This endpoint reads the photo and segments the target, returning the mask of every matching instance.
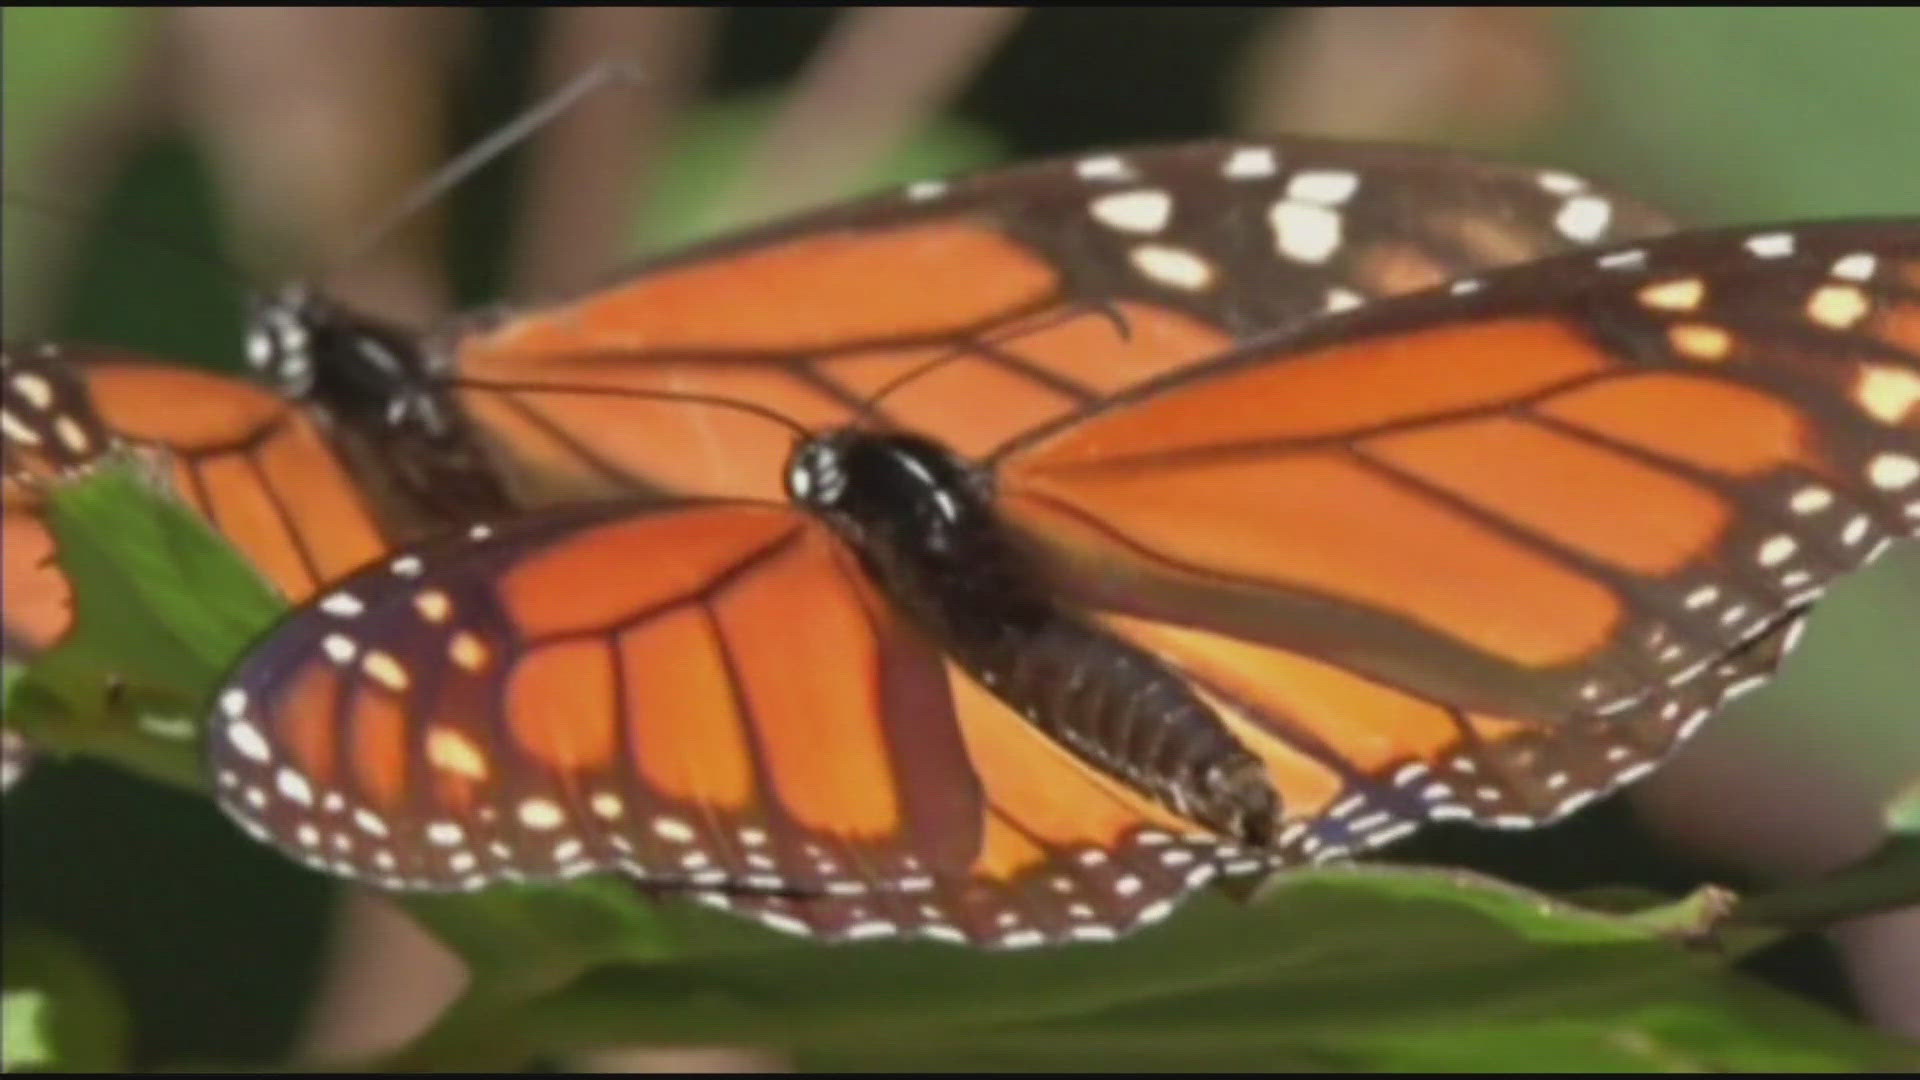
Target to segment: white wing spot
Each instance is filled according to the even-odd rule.
[[[313,791],[307,780],[298,772],[288,767],[282,767],[276,775],[276,787],[283,796],[296,804],[309,807],[313,805]]]
[[[6,439],[18,444],[28,446],[39,446],[42,442],[39,434],[15,417],[12,412],[0,408],[0,431],[4,431]]]
[[[1575,195],[1563,203],[1555,219],[1555,226],[1561,234],[1574,241],[1585,243],[1593,242],[1603,235],[1611,220],[1613,207],[1608,199],[1592,195]]]
[[[365,832],[376,837],[384,838],[389,835],[389,831],[384,821],[377,815],[365,808],[356,808],[353,815],[355,823]]]
[[[1860,376],[1854,387],[1854,396],[1864,410],[1877,421],[1889,425],[1903,423],[1920,403],[1920,376],[1906,370],[1882,365],[1862,365]]]
[[[694,830],[684,822],[670,817],[662,816],[655,818],[652,824],[653,831],[662,838],[674,842],[684,843],[692,841],[695,837]]]
[[[1816,514],[1830,507],[1834,500],[1831,492],[1821,486],[1808,486],[1797,491],[1792,498],[1790,506],[1794,513],[1802,516]]]
[[[328,614],[343,618],[356,617],[364,611],[364,604],[357,597],[345,592],[335,592],[324,598],[319,604],[320,610]]]
[[[1288,185],[1287,194],[1292,199],[1331,207],[1341,205],[1353,196],[1359,185],[1359,177],[1351,171],[1319,169],[1301,171],[1293,176]]]
[[[928,179],[911,183],[906,188],[906,196],[910,201],[923,202],[938,198],[947,192],[948,186],[945,181],[937,179]]]
[[[1877,269],[1877,260],[1874,254],[1866,252],[1858,252],[1843,257],[1834,262],[1831,272],[1833,277],[1856,282],[1865,282],[1871,280]]]
[[[1781,565],[1793,556],[1798,550],[1798,543],[1793,537],[1782,534],[1770,538],[1761,545],[1758,554],[1759,563],[1764,567],[1771,568]]]
[[[1761,258],[1779,258],[1792,255],[1795,248],[1794,236],[1790,233],[1768,233],[1753,236],[1747,239],[1745,246],[1752,255]]]
[[[1597,264],[1601,269],[1616,270],[1627,270],[1643,268],[1646,264],[1647,254],[1644,249],[1635,248],[1607,253],[1597,260]]]
[[[1144,244],[1135,247],[1131,253],[1131,258],[1136,268],[1144,275],[1158,283],[1186,291],[1198,291],[1207,287],[1213,279],[1213,268],[1197,254],[1181,248],[1158,244]]]
[[[1075,164],[1075,171],[1082,179],[1091,180],[1122,181],[1134,179],[1134,171],[1119,157],[1111,154],[1082,159]]]
[[[1920,460],[1903,454],[1883,453],[1874,458],[1868,467],[1868,476],[1872,484],[1878,489],[1891,492],[1904,490],[1920,478]]]
[[[1547,170],[1537,173],[1536,180],[1541,188],[1551,194],[1564,197],[1576,194],[1586,189],[1587,183],[1582,177],[1556,170]]]
[[[1278,164],[1274,150],[1268,147],[1246,147],[1235,150],[1226,160],[1221,172],[1227,179],[1259,179],[1273,176],[1277,172]]]
[[[50,384],[42,376],[29,372],[22,372],[13,376],[12,382],[17,391],[37,410],[44,411],[50,406],[53,396]]]
[[[1325,310],[1329,313],[1338,313],[1362,306],[1365,301],[1359,293],[1345,287],[1333,287],[1328,290],[1325,303]]]
[[[265,738],[258,728],[248,721],[236,718],[228,724],[226,733],[230,742],[243,756],[260,763],[265,763],[271,760],[272,752]]]
[[[1295,262],[1317,264],[1325,262],[1340,248],[1342,241],[1342,217],[1339,211],[1317,204],[1284,200],[1274,204],[1269,213],[1269,222],[1274,232],[1277,249],[1281,255]]]
[[[522,824],[532,829],[541,830],[550,830],[561,824],[565,819],[564,813],[558,805],[549,800],[538,798],[528,798],[518,806],[517,815]]]
[[[1817,288],[1807,302],[1806,313],[1811,320],[1830,329],[1842,331],[1851,329],[1870,313],[1872,306],[1863,290],[1857,286],[1848,284],[1828,284]]]
[[[326,655],[337,665],[346,665],[357,655],[357,646],[349,637],[335,632],[325,636],[322,641],[322,648]]]
[[[1090,205],[1090,213],[1103,224],[1121,231],[1142,234],[1153,234],[1163,229],[1171,218],[1173,198],[1163,190],[1149,189],[1108,194],[1094,199]]]

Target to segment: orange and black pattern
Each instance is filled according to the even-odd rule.
[[[0,422],[4,422],[5,562],[4,620],[8,653],[39,651],[57,642],[70,629],[73,596],[43,512],[46,487],[89,467],[109,451],[121,447],[149,458],[187,504],[202,515],[290,600],[304,600],[322,583],[376,557],[386,545],[372,512],[320,428],[295,405],[245,382],[119,353],[70,353],[52,345],[8,346],[0,355]]]
[[[1438,819],[1516,828],[1551,821],[1652,769],[1726,698],[1766,679],[1826,584],[1920,530],[1920,221],[1904,219],[1675,236],[1467,276],[1174,366],[937,458],[907,455],[898,516],[849,522],[833,510],[864,478],[838,469],[832,441],[884,440],[909,423],[891,411],[860,430],[808,438],[737,409],[779,456],[739,485],[777,498],[553,508],[402,551],[299,608],[236,668],[219,696],[209,744],[223,807],[253,834],[318,868],[391,888],[466,889],[612,869],[790,931],[839,941],[906,934],[997,948],[1110,938],[1156,920],[1208,880],[1361,852]],[[1021,674],[961,633],[998,634],[974,618],[995,597],[900,571],[943,559],[956,521],[1018,549],[1006,578],[1044,600],[1020,617],[1083,630],[1060,697],[1101,716],[1146,686],[1112,660],[1147,655],[1259,762],[1271,832],[1225,835],[1130,777],[1158,748],[1116,745],[1095,756],[1052,736],[1047,703],[1009,694]],[[692,295],[603,321],[636,342],[670,340],[675,313],[702,318]],[[1606,215],[1568,186],[1559,213],[1586,229]],[[583,309],[522,324],[525,334],[596,325]],[[543,355],[537,336],[501,353],[503,364]],[[707,385],[697,390],[785,408],[778,399]]]
[[[222,802],[246,829],[319,869],[398,888],[476,889],[501,880],[551,879],[613,869],[793,932],[846,940],[911,933],[942,940],[1012,944],[1105,939],[1171,912],[1173,898],[1213,878],[1219,843],[1128,789],[1080,766],[898,620],[830,533],[790,507],[707,502],[655,513],[619,504],[550,512],[417,549],[346,580],[267,639],[220,698],[213,759]]]
[[[638,268],[606,288],[571,302],[491,313],[455,327],[430,348],[438,376],[526,507],[572,497],[626,497],[638,492],[777,499],[785,437],[737,409],[690,400],[692,394],[751,402],[818,431],[861,418],[921,432],[972,455],[1259,335],[1285,332],[1327,315],[1500,265],[1664,232],[1663,219],[1620,194],[1566,173],[1499,166],[1437,151],[1286,137],[1252,142],[1208,142],[1065,159],[912,186],[723,239]]]
[[[1920,222],[1908,219],[1682,235],[1598,255],[1568,255],[1387,304],[1137,390],[1006,448],[992,460],[1003,513],[1055,563],[1059,590],[1098,612],[1115,634],[1157,652],[1201,685],[1292,798],[1291,837],[1302,856],[1331,857],[1398,837],[1426,818],[1525,828],[1553,820],[1649,770],[1728,696],[1757,686],[1774,669],[1827,584],[1920,530]]]

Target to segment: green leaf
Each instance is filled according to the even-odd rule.
[[[724,219],[716,202],[758,141],[781,101],[780,94],[753,94],[691,108],[675,124],[658,157],[648,199],[633,231],[638,251],[667,250],[748,222]],[[986,129],[954,118],[938,118],[887,158],[863,185],[875,188],[949,174],[992,163],[1002,156],[997,141]]]
[[[4,937],[4,1041],[0,1041],[0,1063],[6,1071],[114,1071],[125,1067],[127,1059],[127,1017],[121,998],[104,972],[69,940],[47,931],[9,931]]]
[[[118,453],[81,478],[56,485],[50,493],[48,519],[62,565],[74,587],[74,627],[56,646],[34,659],[7,697],[13,720],[52,748],[102,755],[148,774],[191,786],[199,785],[198,720],[203,701],[221,672],[284,605],[265,581],[234,550],[182,504],[164,492],[144,461]]]
[[[490,1058],[497,1068],[530,1055],[649,1044],[754,1046],[785,1050],[809,1068],[832,1070],[1017,1069],[1629,1069],[1680,1070],[1896,1068],[1920,1063],[1919,1055],[1729,970],[1722,957],[1685,948],[1624,919],[1579,911],[1524,891],[1432,872],[1380,869],[1299,872],[1252,906],[1206,897],[1164,925],[1115,944],[989,954],[931,945],[882,944],[825,948],[768,936],[760,947],[607,967],[515,1010],[518,1029],[507,1035],[495,1024],[451,1025],[389,1066],[459,1067]]]

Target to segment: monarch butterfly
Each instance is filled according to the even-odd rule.
[[[430,541],[353,574],[294,612],[241,661],[216,697],[209,748],[223,807],[253,834],[316,866],[393,888],[461,888],[614,869],[792,932],[839,940],[909,935],[997,948],[1109,939],[1156,920],[1214,877],[1345,856],[1390,841],[1433,819],[1522,828],[1554,820],[1651,769],[1719,704],[1773,671],[1826,583],[1920,529],[1920,219],[1693,232],[1490,271],[1312,320],[1233,347],[1235,305],[1188,317],[1241,263],[1160,240],[1135,243],[1089,301],[1033,219],[959,201],[952,216],[892,228],[813,224],[785,240],[468,333],[427,361],[485,438],[514,446],[512,465],[606,495],[639,480],[695,497],[557,506]],[[1037,387],[1100,363],[1075,337],[1038,360],[971,336],[987,326],[1043,335],[1055,310],[1075,302],[1115,333],[1094,343],[1156,342],[1152,369],[1037,409],[1027,391],[937,389],[939,372],[1015,369]],[[1269,213],[1220,227],[1263,233],[1295,265],[1343,250],[1343,213],[1292,209],[1356,184],[1294,175]],[[851,355],[889,395],[884,413],[802,403],[796,390]],[[1159,236],[1186,200],[1159,186],[1128,203],[1075,202]],[[1612,202],[1555,178],[1563,233],[1604,226]],[[724,282],[757,297],[771,280],[785,301],[712,319],[699,301]],[[870,308],[809,289],[818,280],[871,286]],[[1082,179],[1135,179],[1129,159],[1101,157]],[[554,418],[596,380],[609,404]],[[727,451],[684,468],[678,455],[717,435]]]
[[[121,352],[41,344],[0,349],[0,421],[4,421],[5,594],[2,608],[8,654],[38,653],[66,636],[73,617],[71,588],[44,513],[46,485],[90,467],[116,446],[161,458],[173,488],[291,600],[303,600],[323,583],[378,556],[389,545],[388,532],[325,431],[295,403],[244,382]]]
[[[1009,428],[996,411],[1007,399],[1062,393],[1086,401],[1200,358],[1233,339],[1292,326],[1327,311],[1524,257],[1649,234],[1665,227],[1656,213],[1581,177],[1490,164],[1436,150],[1283,137],[1260,143],[1198,143],[1020,167],[856,201],[706,245],[630,272],[628,285],[588,301],[587,339],[514,354],[502,342],[566,327],[583,315],[559,306],[517,321],[497,312],[466,319],[427,339],[294,286],[257,303],[248,324],[249,365],[282,403],[249,384],[109,352],[30,345],[9,350],[6,505],[9,557],[4,611],[10,649],[46,644],[68,621],[69,589],[24,473],[56,461],[70,469],[116,441],[168,456],[179,491],[294,601],[403,536],[586,495],[629,496],[655,488],[705,494],[763,493],[785,450],[724,404],[700,403],[701,391],[793,411],[822,425],[849,417],[858,398],[938,351],[993,338],[996,351],[912,373],[887,395],[907,425],[962,447]],[[983,282],[1053,273],[1058,288],[1008,308],[975,291],[904,312],[875,304],[876,292],[916,270],[902,258]],[[1165,282],[1172,253],[1234,270],[1199,291]],[[694,349],[624,351],[602,366],[593,359],[618,345],[606,335],[674,334]],[[839,340],[809,342],[791,335],[829,308],[845,312]],[[723,345],[749,321],[761,328],[759,352],[727,354]],[[861,374],[834,382],[806,369],[838,366]]]
[[[457,321],[417,342],[299,287],[263,303],[248,352],[257,368],[299,395],[337,403],[419,449],[388,457],[436,462],[449,450],[488,462],[515,507],[650,492],[778,497],[783,438],[730,403],[751,402],[819,429],[853,419],[878,397],[877,419],[924,433],[968,454],[1261,334],[1277,333],[1378,296],[1403,293],[1504,263],[1665,232],[1664,219],[1625,196],[1572,174],[1496,165],[1437,150],[1297,137],[1250,143],[1202,142],[1051,161],[908,187],[769,225],[645,264],[580,300],[517,311],[499,307]],[[430,467],[413,487],[414,498],[472,514],[472,503]]]

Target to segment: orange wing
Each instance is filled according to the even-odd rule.
[[[293,615],[230,675],[208,740],[221,803],[247,830],[317,868],[394,888],[475,889],[500,880],[551,879],[618,867],[647,884],[755,917],[778,929],[838,940],[906,934],[996,947],[1108,938],[1168,914],[1177,898],[1219,873],[1220,843],[1120,786],[1089,772],[898,623],[826,527],[784,506],[702,502],[649,513],[612,505],[557,510],[417,548],[345,580]]]
[[[1507,826],[1547,821],[1646,771],[1727,695],[1763,681],[1828,581],[1920,530],[1920,221],[1906,219],[1744,233],[1693,233],[1603,255],[1566,256],[1377,307],[1126,394],[1009,446],[995,458],[1001,507],[1050,565],[1061,592],[1092,609],[1110,630],[1163,656],[1215,703],[1247,745],[1267,759],[1300,855],[1335,853],[1398,836],[1420,819],[1456,817]]]
[[[43,486],[92,463],[113,446],[126,446],[161,457],[176,491],[291,599],[303,599],[319,584],[377,556],[385,545],[372,511],[320,430],[289,403],[241,381],[107,353],[70,358],[51,346],[6,348],[0,373],[5,431],[5,621],[8,649],[40,650],[64,635],[72,616],[70,587],[58,562],[57,542],[44,522]]]
[[[489,318],[452,337],[444,364],[459,401],[518,490],[520,505],[652,489],[709,496],[777,497],[787,432],[734,409],[635,394],[700,394],[754,403],[817,429],[850,421],[870,397],[891,384],[878,418],[973,455],[1261,333],[1279,332],[1381,296],[1400,294],[1492,266],[1665,230],[1660,218],[1623,197],[1567,174],[1496,166],[1436,151],[1304,139],[1190,144],[1042,163],[873,197],[731,238],[641,268],[621,283],[570,303]]]

